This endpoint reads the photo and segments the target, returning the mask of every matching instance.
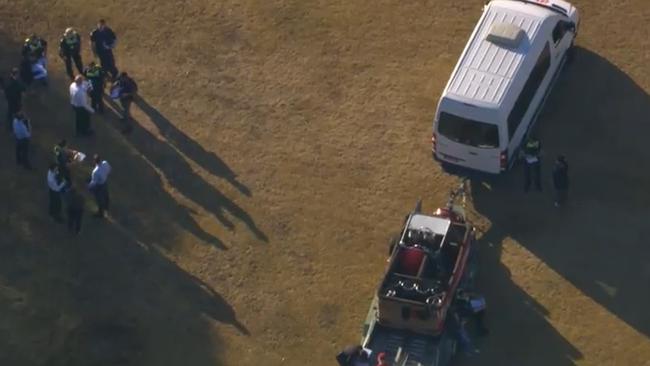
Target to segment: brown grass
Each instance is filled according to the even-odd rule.
[[[383,269],[387,240],[419,196],[428,210],[441,203],[456,180],[431,161],[429,141],[436,101],[480,12],[482,1],[190,1],[48,1],[0,2],[2,71],[14,63],[21,39],[34,29],[53,44],[69,24],[89,32],[97,18],[105,17],[120,37],[117,62],[140,83],[142,100],[133,112],[138,124],[132,136],[121,136],[115,116],[93,118],[98,136],[90,141],[73,139],[62,64],[50,51],[54,81],[49,90],[38,90],[28,97],[26,107],[35,127],[35,172],[27,173],[13,167],[13,143],[6,134],[0,137],[0,200],[0,364],[5,365],[332,365],[335,353],[346,344],[357,341],[370,298]],[[462,363],[488,365],[646,365],[650,355],[648,213],[650,176],[647,172],[650,103],[647,67],[650,47],[650,3],[646,0],[608,1],[576,0],[583,15],[577,59],[564,73],[543,114],[540,132],[549,158],[562,151],[571,162],[573,186],[571,206],[560,213],[552,209],[549,189],[542,195],[522,195],[518,170],[486,187],[473,181],[473,216],[483,230],[481,286],[489,300],[491,337],[479,343],[483,354]],[[108,224],[87,219],[82,235],[75,240],[46,218],[45,168],[51,145],[63,136],[84,153],[102,152],[115,167],[110,187],[114,205]],[[76,180],[81,184],[90,167],[75,170]]]

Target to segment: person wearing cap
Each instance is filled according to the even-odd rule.
[[[51,163],[48,169],[47,176],[47,182],[49,189],[49,215],[57,221],[62,221],[61,213],[62,205],[62,194],[65,188],[66,183],[62,176],[60,175],[57,163]]]
[[[73,61],[77,70],[80,75],[83,71],[83,66],[81,54],[81,37],[75,29],[69,26],[65,31],[60,41],[59,48],[59,55],[63,60],[65,64],[67,74],[71,80],[74,80],[74,74],[72,66]]]
[[[568,196],[569,181],[568,170],[568,164],[566,160],[565,156],[561,155],[557,157],[555,164],[553,168],[553,181],[555,192],[555,206],[559,207],[565,204]]]
[[[94,194],[98,210],[94,216],[100,218],[105,218],[105,211],[108,210],[110,201],[107,183],[108,183],[108,178],[111,171],[111,166],[106,160],[102,159],[99,155],[95,154],[94,157],[95,166],[92,172],[90,181],[87,188]]]
[[[0,79],[0,85],[4,93],[7,104],[7,130],[10,131],[13,129],[13,121],[15,114],[22,109],[22,98],[26,89],[24,85],[20,80],[20,72],[18,68],[12,68],[9,79],[6,83],[4,80]]]
[[[16,163],[27,169],[31,169],[31,166],[29,156],[29,148],[31,137],[31,126],[29,121],[22,112],[17,112],[13,121],[13,130],[16,141]]]
[[[97,24],[97,28],[92,31],[90,35],[91,48],[94,54],[100,61],[101,67],[110,74],[113,79],[117,78],[118,74],[118,71],[115,65],[113,50],[116,46],[117,38],[115,34],[112,30],[106,23],[105,19],[100,19]]]
[[[105,85],[105,80],[106,76],[105,72],[100,65],[97,64],[92,60],[84,70],[83,74],[90,83],[91,88],[90,90],[91,106],[97,113],[102,114],[104,110],[103,94]]]
[[[78,136],[86,136],[91,135],[93,131],[90,127],[90,115],[95,112],[88,102],[88,96],[89,84],[85,81],[83,76],[77,75],[69,88],[71,104],[75,113],[75,131]]]
[[[47,85],[47,78],[48,74],[47,69],[47,42],[43,39],[35,34],[33,34],[25,40],[22,51],[23,60],[28,62],[31,68],[32,78],[26,81],[29,82],[33,79],[42,81],[44,85]]]

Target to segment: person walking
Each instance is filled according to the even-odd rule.
[[[47,42],[43,39],[35,34],[33,34],[25,40],[22,51],[23,60],[28,62],[32,73],[32,77],[25,81],[29,83],[32,79],[39,80],[45,85],[47,85],[47,78],[48,74],[47,69]]]
[[[534,182],[536,189],[541,192],[542,191],[541,180],[541,144],[539,140],[533,137],[529,137],[524,148],[524,166],[525,182],[524,191],[528,192],[532,182]]]
[[[557,157],[553,170],[553,181],[555,192],[555,206],[559,207],[565,204],[568,197],[569,180],[568,171],[568,164],[566,160],[565,156],[561,155]]]
[[[51,163],[48,169],[47,176],[47,182],[49,189],[49,215],[54,219],[59,222],[63,220],[61,216],[62,206],[62,194],[65,188],[66,184],[65,180],[60,175],[57,163]]]
[[[94,54],[100,61],[101,67],[110,74],[114,81],[118,75],[118,71],[116,67],[113,52],[114,47],[116,46],[117,38],[113,31],[106,23],[105,19],[100,19],[97,25],[97,28],[92,31],[90,35],[91,48]]]
[[[4,92],[7,103],[7,130],[10,131],[13,129],[13,121],[15,114],[22,109],[22,98],[26,89],[24,85],[20,80],[20,72],[18,68],[12,68],[9,79],[6,83],[4,80],[0,79],[0,85]]]
[[[125,72],[121,72],[117,80],[113,85],[111,89],[111,94],[116,95],[123,109],[121,118],[124,123],[123,132],[127,133],[132,130],[132,125],[130,121],[130,111],[131,105],[138,91],[138,87],[135,81]]]
[[[92,134],[93,132],[90,126],[90,116],[95,110],[89,105],[87,92],[90,85],[85,81],[83,76],[77,75],[69,88],[71,103],[75,113],[75,129],[77,136],[87,136]]]
[[[16,163],[27,169],[31,169],[31,166],[29,158],[29,148],[31,137],[31,127],[29,121],[22,112],[17,112],[13,121],[13,130],[16,141]]]
[[[64,195],[65,203],[66,201],[67,224],[68,230],[72,233],[76,235],[80,233],[85,203],[83,196],[79,193],[75,187],[70,187]]]
[[[106,210],[108,210],[110,201],[108,187],[108,178],[111,171],[111,166],[107,161],[102,159],[99,155],[95,154],[94,157],[95,166],[91,174],[91,178],[89,183],[88,188],[94,195],[98,210],[95,214],[95,217],[104,218]]]
[[[103,93],[105,85],[105,79],[106,75],[103,69],[93,61],[84,69],[83,75],[90,83],[91,91],[90,89],[91,106],[97,113],[102,114],[104,110]]]
[[[67,75],[73,80],[75,76],[73,71],[72,64],[73,62],[79,74],[83,73],[83,66],[81,54],[81,37],[75,29],[69,26],[65,31],[60,41],[59,48],[59,56],[64,60]]]

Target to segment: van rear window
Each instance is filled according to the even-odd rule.
[[[456,142],[480,148],[499,148],[499,140],[498,127],[495,125],[464,118],[441,111],[438,122],[438,132],[445,137]]]

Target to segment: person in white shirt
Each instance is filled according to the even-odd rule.
[[[87,136],[92,134],[93,132],[90,126],[90,114],[94,113],[94,109],[90,105],[88,101],[88,95],[89,83],[86,82],[83,76],[77,75],[71,84],[69,89],[70,95],[70,101],[75,113],[75,131],[78,136],[82,135]]]
[[[49,167],[47,174],[47,182],[49,189],[49,214],[57,221],[62,221],[61,211],[62,209],[62,193],[66,185],[65,180],[60,176],[57,163],[52,163]]]
[[[17,112],[13,121],[13,130],[16,141],[16,163],[23,166],[27,169],[31,169],[31,166],[29,156],[29,148],[31,137],[31,126],[29,121],[22,112]]]
[[[91,178],[88,186],[89,190],[94,194],[98,210],[94,217],[103,218],[105,217],[105,213],[109,206],[110,201],[107,183],[108,183],[108,177],[111,171],[111,166],[107,161],[102,159],[99,155],[95,154],[94,157],[95,166],[91,174]]]

